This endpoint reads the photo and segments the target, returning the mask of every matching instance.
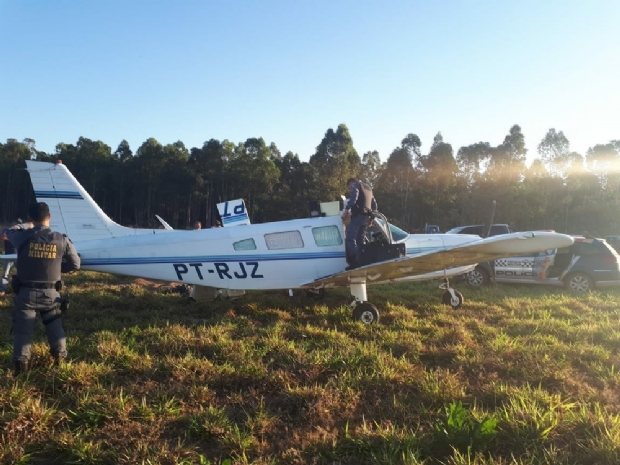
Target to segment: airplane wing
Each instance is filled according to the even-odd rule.
[[[439,271],[461,266],[471,265],[481,262],[549,249],[569,246],[574,242],[571,237],[563,234],[547,232],[521,232],[491,237],[461,245],[377,263],[327,276],[301,286],[307,288],[320,287],[329,285],[348,286],[353,278],[366,278],[367,284],[414,276],[427,273]]]

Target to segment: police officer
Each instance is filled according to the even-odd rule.
[[[377,203],[373,195],[372,189],[366,184],[355,178],[349,178],[347,182],[347,186],[350,192],[349,198],[345,208],[345,216],[351,215],[351,220],[346,230],[346,256],[348,265],[347,269],[355,268],[361,261],[361,246],[370,218],[370,213],[377,210]]]
[[[28,370],[31,347],[31,338],[35,321],[36,311],[40,313],[46,332],[51,353],[57,363],[67,356],[65,331],[62,326],[60,304],[61,272],[71,272],[80,269],[80,259],[72,243],[66,235],[52,231],[49,227],[50,217],[49,206],[45,203],[41,202],[32,205],[29,209],[29,215],[34,227],[28,223],[15,225],[4,233],[17,250],[17,274],[13,284],[15,289],[13,321],[14,347],[13,357],[16,375]]]

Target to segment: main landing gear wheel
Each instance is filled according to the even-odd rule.
[[[373,305],[367,302],[359,303],[353,310],[353,316],[355,320],[368,325],[377,323],[379,319],[379,313],[377,308]]]
[[[454,295],[453,297],[450,291],[446,291],[442,296],[442,303],[450,306],[454,309],[457,309],[461,307],[464,301],[463,295],[459,291],[454,290]]]

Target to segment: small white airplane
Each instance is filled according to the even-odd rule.
[[[369,324],[378,321],[379,313],[376,307],[368,302],[366,285],[442,279],[443,302],[455,308],[462,306],[463,296],[448,285],[448,278],[470,272],[477,263],[526,253],[567,246],[573,243],[571,236],[550,232],[522,232],[482,239],[478,236],[451,234],[409,234],[381,219],[377,220],[391,243],[405,243],[406,256],[377,263],[346,271],[344,225],[340,215],[322,216],[260,224],[249,224],[243,202],[224,206],[222,217],[226,226],[228,218],[244,223],[244,227],[227,227],[186,231],[166,229],[137,229],[124,227],[112,221],[100,208],[61,162],[54,163],[26,161],[37,200],[48,204],[51,210],[51,229],[68,234],[82,258],[82,269],[233,290],[302,289],[318,292],[333,286],[348,286],[354,299],[351,304],[354,319]]]

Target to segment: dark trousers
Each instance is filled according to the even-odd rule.
[[[347,226],[345,243],[346,247],[346,257],[348,265],[355,265],[361,262],[361,246],[363,243],[369,220],[369,216],[366,215],[354,214],[351,218],[350,224]]]
[[[54,358],[63,358],[67,357],[66,336],[62,324],[60,307],[60,295],[55,289],[38,289],[22,288],[14,298],[13,327],[14,346],[13,359],[17,361],[28,361],[31,353],[31,340],[37,311],[41,315],[50,348],[50,352]]]

